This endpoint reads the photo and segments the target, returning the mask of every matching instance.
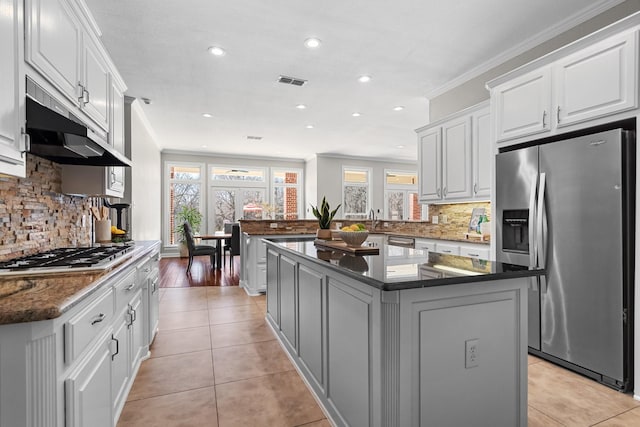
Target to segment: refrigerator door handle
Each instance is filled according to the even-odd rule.
[[[537,205],[536,230],[536,242],[538,257],[537,267],[546,268],[546,254],[547,232],[547,228],[545,210],[546,173],[540,173],[540,181]],[[546,276],[542,275],[540,278],[540,289],[541,293],[546,293],[547,289],[546,282]]]
[[[530,266],[537,266],[537,250],[535,236],[535,230],[534,224],[536,224],[536,210],[535,212],[536,204],[536,197],[537,177],[533,177],[530,188],[529,213],[529,225],[528,230],[529,236],[528,235],[529,247],[529,260]]]

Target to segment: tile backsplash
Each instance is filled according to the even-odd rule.
[[[27,178],[19,178],[0,174],[0,260],[5,260],[60,247],[87,245],[91,243],[91,219],[88,214],[93,198],[73,196],[61,194],[61,173],[59,165],[48,160],[27,154]],[[86,215],[86,226],[82,227],[82,215]]]
[[[401,234],[451,240],[464,240],[467,231],[473,208],[484,208],[487,216],[490,221],[491,208],[489,202],[474,202],[470,203],[464,203],[429,205],[429,216],[438,216],[439,220],[438,225],[428,221],[410,221],[382,220],[376,221],[375,229],[371,220],[358,221],[334,219],[330,228],[335,229],[337,222],[346,225],[358,222],[364,223],[370,231]],[[241,220],[242,231],[251,234],[270,235],[315,233],[317,226],[317,220]],[[446,223],[443,221],[446,215]],[[273,229],[271,224],[275,224]]]

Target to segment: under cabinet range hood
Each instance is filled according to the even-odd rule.
[[[26,132],[29,136],[27,151],[32,154],[45,158],[60,164],[82,165],[89,166],[131,166],[131,161],[105,142],[96,134],[84,125],[63,106],[34,83],[27,78],[26,116]]]

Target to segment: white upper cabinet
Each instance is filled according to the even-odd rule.
[[[418,145],[420,165],[419,170],[419,197],[421,202],[440,200],[442,195],[441,174],[442,163],[441,160],[441,129],[438,127],[418,133]]]
[[[607,115],[613,113],[634,108],[637,104],[636,76],[635,69],[637,61],[637,31],[610,38],[567,57],[557,62],[554,67],[556,118],[558,128],[559,127]]]
[[[27,24],[25,35],[25,59],[29,66],[27,74],[38,74],[57,89],[73,106],[79,108],[82,113],[100,128],[93,129],[105,134],[110,131],[110,121],[115,117],[111,105],[111,80],[117,72],[98,38],[87,14],[86,8],[82,8],[73,0],[26,0]],[[126,88],[122,83],[118,89],[121,95]],[[38,73],[31,73],[32,68]]]
[[[81,80],[81,50],[83,33],[81,25],[67,0],[26,0],[27,13],[26,30],[26,49],[25,60],[48,79],[62,94],[76,105],[82,94],[79,84]]]
[[[496,137],[498,141],[545,132],[550,129],[551,100],[550,68],[544,68],[515,79],[497,88],[492,96],[495,103],[495,113],[497,120],[497,128]]]
[[[472,188],[474,197],[490,197],[492,178],[493,146],[490,133],[490,114],[487,108],[477,112],[472,115],[472,138],[473,186]]]
[[[23,18],[22,0],[0,0],[0,130],[0,174],[6,174],[23,177],[26,173],[26,164],[23,154],[24,109],[25,97],[22,48]]]
[[[106,131],[109,125],[109,115],[110,79],[109,70],[105,60],[97,45],[86,35],[83,45],[83,60],[82,75],[83,77],[81,86],[82,96],[79,98],[81,106],[90,117]]]
[[[125,120],[125,108],[124,91],[117,82],[115,78],[111,77],[111,89],[110,94],[111,98],[110,103],[110,114],[109,143],[120,153],[125,154],[125,128],[124,124]]]
[[[470,197],[472,193],[471,184],[471,157],[472,153],[471,146],[471,121],[470,117],[464,117],[448,122],[442,125],[442,163],[443,189],[442,194],[444,199],[459,198],[466,198]]]
[[[458,113],[453,116],[417,130],[418,138],[419,182],[419,201],[423,203],[485,199],[489,197],[491,185],[491,168],[492,150],[490,136],[489,109],[486,101]]]
[[[633,112],[638,106],[638,29],[640,25],[640,14],[634,14],[512,71],[487,83],[487,87],[491,93],[492,123],[496,142],[501,146],[523,143],[539,137],[549,137],[636,116]]]

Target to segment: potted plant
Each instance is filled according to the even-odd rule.
[[[202,220],[202,215],[197,208],[184,205],[175,215],[176,227],[175,226],[176,232],[179,236],[180,246],[180,257],[188,257],[188,249],[186,245],[186,239],[184,227],[185,222],[189,224],[194,234],[199,231]]]
[[[330,205],[326,202],[326,198],[324,196],[319,207],[315,207],[311,205],[313,214],[317,218],[318,222],[318,229],[316,234],[318,239],[331,240],[331,235],[330,226],[331,222],[341,205],[340,203],[334,210],[330,210]]]

